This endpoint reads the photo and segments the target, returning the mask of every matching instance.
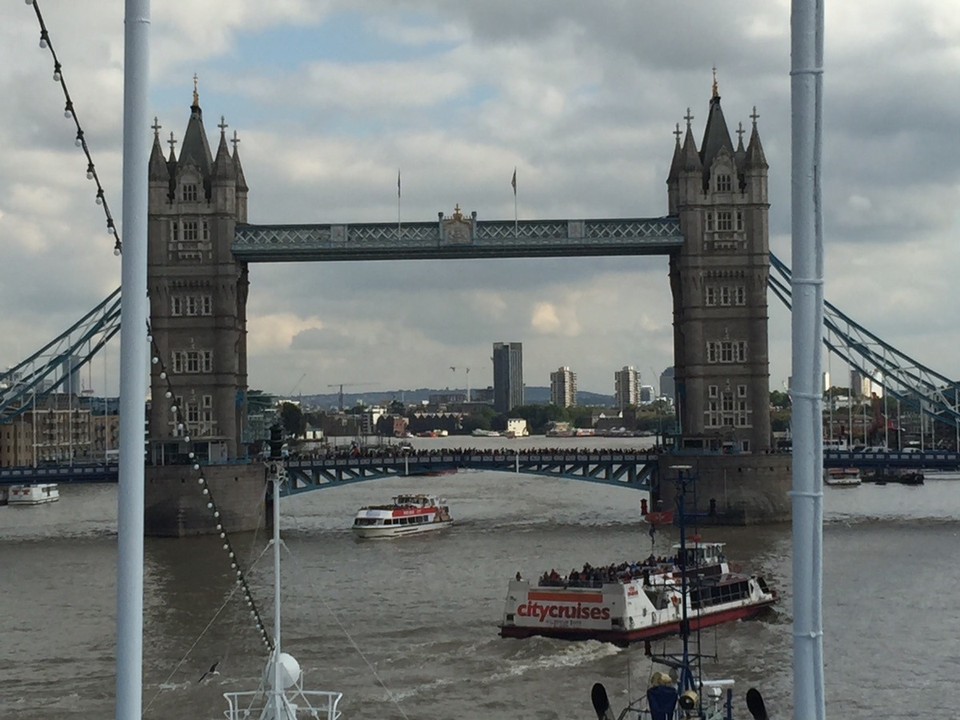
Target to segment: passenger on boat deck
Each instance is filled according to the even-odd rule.
[[[520,571],[517,571],[516,576],[516,580],[521,582],[522,578]]]
[[[602,587],[603,583],[629,582],[636,578],[642,577],[649,578],[649,570],[673,563],[665,557],[655,557],[651,555],[645,559],[629,563],[625,562],[597,568],[586,562],[581,570],[572,569],[567,576],[560,576],[555,569],[544,573],[538,580],[540,586],[565,587]]]

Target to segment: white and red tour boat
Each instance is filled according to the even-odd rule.
[[[855,487],[860,485],[862,481],[861,472],[859,468],[853,467],[845,468],[830,468],[824,471],[824,484],[837,487]]]
[[[624,645],[638,641],[651,640],[679,634],[685,603],[691,631],[731,621],[753,617],[778,600],[777,593],[769,588],[762,577],[731,572],[723,553],[723,543],[696,541],[686,544],[684,554],[675,544],[676,556],[668,561],[651,557],[644,561],[596,568],[589,565],[564,577],[555,572],[546,573],[535,583],[519,576],[509,583],[500,634],[504,638],[540,636],[573,640],[598,640]],[[686,571],[686,596],[683,591],[684,567]]]
[[[36,505],[54,502],[59,500],[59,490],[57,484],[51,483],[36,483],[27,485],[14,485],[9,487],[7,501],[9,505]]]
[[[453,523],[445,499],[423,494],[409,494],[394,496],[392,505],[381,505],[364,507],[359,510],[354,520],[353,529],[357,536],[364,538],[388,538],[425,533],[450,527]]]

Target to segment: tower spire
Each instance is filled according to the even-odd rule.
[[[194,84],[193,93],[193,101],[192,103],[194,107],[199,107],[198,82],[198,75],[194,72],[193,79],[193,86]]]
[[[719,98],[718,82],[717,77],[717,69],[715,65],[712,69],[713,76],[712,87],[712,98]]]

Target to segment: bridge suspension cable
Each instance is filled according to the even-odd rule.
[[[120,287],[56,338],[15,366],[0,373],[0,422],[9,422],[30,409],[34,399],[43,399],[63,386],[76,372],[89,363],[92,359],[120,329]]]
[[[960,422],[960,415],[957,398],[960,393],[960,384],[923,364],[889,344],[842,312],[833,304],[824,299],[824,323],[828,332],[823,341],[828,350],[877,383],[899,400],[918,405],[922,412],[939,421],[955,426]],[[791,282],[792,270],[771,252],[771,267],[776,273],[771,272],[768,282],[770,288],[788,309],[792,308]]]

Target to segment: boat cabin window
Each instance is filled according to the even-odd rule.
[[[711,544],[697,544],[693,546],[685,547],[686,555],[681,559],[679,547],[677,547],[677,557],[683,561],[681,564],[687,567],[691,567],[711,565],[715,565],[725,561],[724,555],[722,551],[722,543],[715,543]]]
[[[750,597],[750,587],[747,579],[734,582],[704,585],[692,589],[690,594],[692,609],[697,609],[746,599]]]

